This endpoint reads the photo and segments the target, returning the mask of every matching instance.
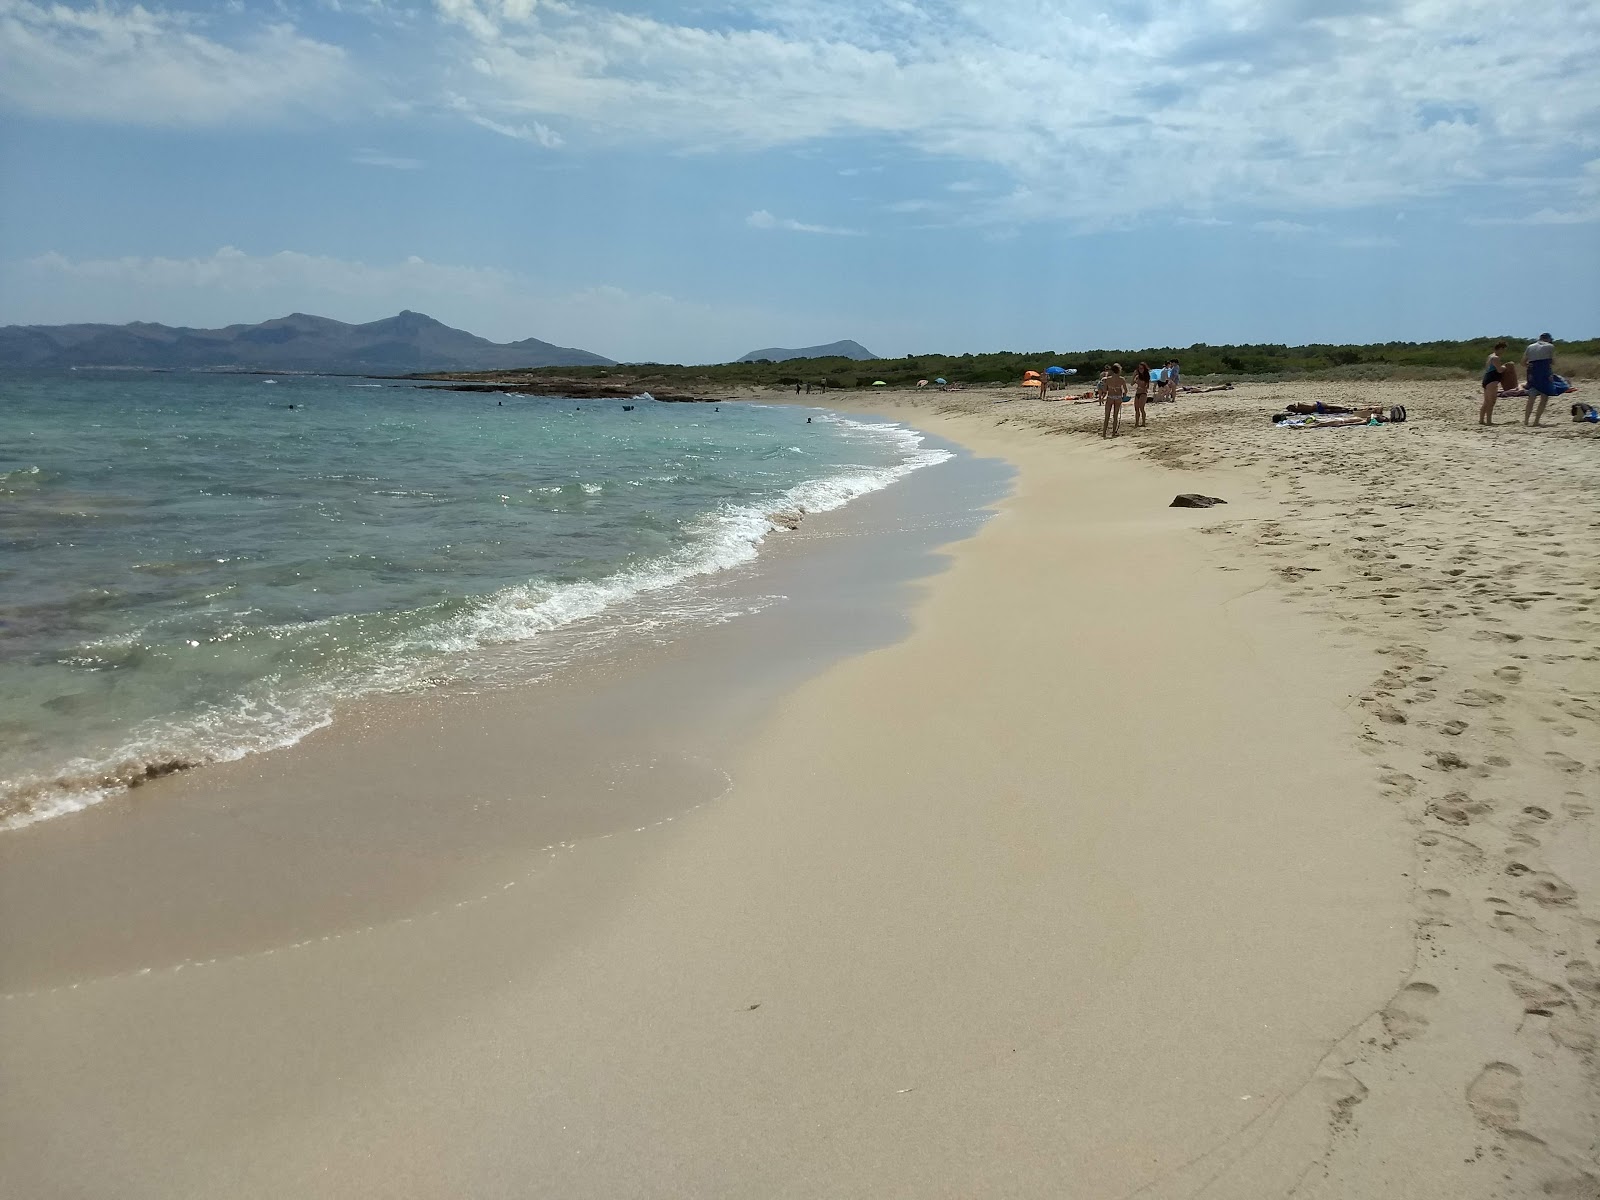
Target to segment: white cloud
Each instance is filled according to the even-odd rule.
[[[1274,236],[1290,237],[1307,235],[1319,231],[1321,227],[1282,219],[1270,219],[1254,222],[1251,227],[1254,231]]]
[[[393,265],[375,265],[291,251],[255,256],[227,245],[206,257],[179,259],[156,256],[125,256],[120,258],[73,260],[52,251],[29,260],[23,266],[36,277],[56,276],[153,291],[188,290],[216,290],[231,295],[256,292],[354,297],[425,296],[431,291],[480,296],[499,295],[510,286],[511,274],[497,269],[441,266],[412,255]]]
[[[1540,193],[1548,196],[1553,190],[1562,194],[1563,207],[1546,205],[1528,214],[1511,216],[1475,217],[1470,223],[1482,225],[1570,225],[1600,222],[1600,157],[1586,162],[1576,178],[1564,186],[1545,184],[1540,187]]]
[[[0,103],[40,115],[133,124],[205,126],[235,121],[263,121],[299,111],[326,110],[355,83],[344,50],[304,36],[285,23],[259,25],[226,42],[208,35],[205,23],[195,16],[111,1],[88,9],[18,0],[0,0]]]
[[[505,137],[529,142],[547,149],[558,149],[565,143],[561,135],[541,122],[534,120],[516,123],[497,120],[484,114],[471,102],[459,94],[449,94],[446,99],[448,107],[464,116],[474,124]]]
[[[838,236],[865,236],[862,231],[844,228],[805,223],[789,218],[780,218],[765,210],[757,210],[746,216],[745,224],[751,228],[763,230],[779,230],[802,233]]]
[[[407,157],[391,155],[375,149],[364,148],[357,151],[351,161],[357,164],[400,170],[418,170],[426,165],[422,160]]]
[[[996,221],[1067,217],[1102,226],[1146,212],[1204,211],[1242,204],[1276,212],[1301,213],[1388,203],[1555,169],[1569,149],[1600,146],[1600,90],[1592,82],[1600,52],[1600,5],[1551,9],[1562,35],[1542,46],[1539,71],[1553,86],[1535,86],[1516,46],[1472,33],[1494,27],[1503,10],[1489,0],[1395,0],[1379,13],[1365,0],[1250,2],[1243,0],[1175,0],[1171,4],[1106,6],[1099,0],[1031,0],[1027,4],[977,5],[958,0],[766,0],[734,10],[662,4],[648,16],[587,5],[480,0],[436,0],[440,19],[456,36],[455,60],[482,63],[469,92],[474,105],[497,120],[558,119],[583,126],[596,140],[706,150],[746,150],[860,136],[894,141],[924,155],[998,166],[1018,187],[984,210]],[[1151,186],[1126,186],[1131,171],[1151,174]]]

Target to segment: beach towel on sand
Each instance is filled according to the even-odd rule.
[[[1571,385],[1564,379],[1554,373],[1552,360],[1548,359],[1538,359],[1527,362],[1526,390],[1531,394],[1535,393],[1547,396],[1560,395],[1571,389]]]

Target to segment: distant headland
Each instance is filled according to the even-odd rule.
[[[138,322],[123,325],[85,324],[0,327],[0,367],[57,368],[90,366],[183,369],[222,369],[319,372],[398,373],[433,371],[482,371],[557,366],[613,366],[613,360],[585,350],[559,346],[532,338],[501,344],[452,328],[426,315],[409,311],[361,325],[298,312],[258,324],[202,329]]]
[[[767,362],[778,363],[801,359],[840,358],[860,361],[875,360],[878,356],[869,351],[858,342],[851,340],[843,340],[832,343],[801,348],[770,348],[753,351],[741,357],[738,362]]]

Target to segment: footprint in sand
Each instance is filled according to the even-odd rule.
[[[1428,806],[1428,814],[1449,825],[1464,826],[1471,824],[1473,820],[1493,810],[1493,805],[1486,801],[1473,799],[1466,792],[1451,792]]]
[[[1420,906],[1429,916],[1441,919],[1459,917],[1462,911],[1460,903],[1447,888],[1433,887],[1422,892],[1420,898]]]
[[[1565,772],[1572,774],[1582,773],[1585,769],[1583,764],[1557,751],[1546,751],[1545,758],[1550,764]]]
[[[1396,1040],[1403,1040],[1417,1035],[1427,1028],[1429,1023],[1426,1013],[1439,993],[1439,988],[1424,982],[1413,982],[1401,989],[1380,1015],[1384,1026],[1390,1037]]]
[[[1571,996],[1561,985],[1542,980],[1514,964],[1500,963],[1493,968],[1504,977],[1526,1011],[1547,1015],[1552,1011],[1571,1004]]]
[[[1529,947],[1542,947],[1546,941],[1546,935],[1533,920],[1506,908],[1496,908],[1489,922],[1493,927],[1516,938]]]
[[[1506,683],[1515,684],[1521,681],[1522,673],[1522,668],[1513,665],[1509,665],[1496,669],[1493,673],[1496,677]]]
[[[1466,769],[1470,764],[1458,754],[1452,751],[1431,750],[1426,752],[1427,756],[1434,760],[1432,769],[1450,771]]]
[[[1411,644],[1398,644],[1380,649],[1379,653],[1389,655],[1404,663],[1418,664],[1426,660],[1426,652],[1424,648]]]
[[[1482,869],[1486,861],[1486,855],[1482,849],[1464,838],[1434,830],[1430,830],[1418,836],[1417,843],[1425,850],[1434,852],[1429,858],[1451,860],[1463,868],[1471,870]]]
[[[1600,1001],[1600,973],[1588,960],[1574,959],[1567,964],[1566,975],[1568,986],[1591,1000]]]
[[[1505,697],[1501,694],[1484,689],[1470,688],[1463,691],[1457,703],[1467,707],[1487,707],[1502,702]]]
[[[1508,1132],[1516,1128],[1521,1112],[1522,1073],[1514,1065],[1503,1062],[1491,1062],[1485,1066],[1467,1088],[1466,1098],[1475,1116],[1485,1125],[1502,1132]]]
[[[1519,634],[1489,630],[1481,630],[1473,635],[1473,640],[1488,641],[1497,641],[1511,643],[1523,641],[1523,635]]]
[[[1385,794],[1396,794],[1407,796],[1414,794],[1419,782],[1414,776],[1403,772],[1391,770],[1379,776],[1380,781],[1384,786]]]
[[[1547,907],[1571,907],[1575,902],[1576,894],[1573,888],[1557,876],[1548,872],[1530,870],[1519,863],[1512,863],[1506,871],[1521,876],[1520,893]],[[1522,868],[1514,873],[1511,868]]]

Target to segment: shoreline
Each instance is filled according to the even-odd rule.
[[[729,500],[704,512],[699,533],[652,556],[614,563],[609,574],[582,576],[557,582],[536,577],[458,599],[482,613],[526,613],[518,587],[545,589],[533,615],[549,612],[548,627],[535,636],[498,641],[493,634],[471,634],[472,645],[433,657],[388,647],[385,655],[335,679],[312,676],[290,679],[286,699],[270,692],[263,704],[281,709],[271,728],[182,709],[127,725],[96,742],[41,741],[31,757],[12,764],[0,786],[0,839],[42,821],[69,817],[165,778],[285,750],[332,724],[337,714],[370,703],[403,704],[398,698],[439,687],[477,686],[487,672],[528,684],[548,673],[551,656],[560,662],[581,640],[606,639],[606,625],[625,626],[633,615],[648,629],[728,618],[703,611],[706,597],[718,593],[724,572],[740,572],[794,531],[805,514],[816,518],[898,482],[946,453],[917,447],[922,435],[906,430],[889,438],[903,451],[900,461],[869,469],[817,463],[819,473],[763,500],[754,495]],[[673,613],[673,602],[701,611],[697,617]],[[422,637],[440,636],[440,630],[421,629]],[[405,613],[375,612],[378,620]]]
[[[481,879],[519,877],[528,856],[676,818],[726,790],[722,759],[776,697],[829,663],[902,636],[908,595],[938,566],[942,543],[979,524],[1005,484],[1001,469],[931,437],[919,449],[953,453],[951,460],[910,471],[885,487],[767,534],[754,560],[675,584],[700,609],[722,615],[656,636],[646,629],[597,645],[524,682],[447,682],[418,693],[370,693],[341,704],[328,722],[287,745],[164,775],[78,811],[0,834],[0,995],[36,992],[179,963],[208,963],[350,932],[482,893]],[[290,896],[281,894],[285,876],[302,880]],[[613,613],[588,621],[603,628]]]
[[[791,689],[730,756],[730,791],[667,825],[553,849],[496,899],[199,970],[113,979],[10,1002],[4,1123],[31,1154],[0,1169],[23,1194],[35,1183],[124,1195],[838,1194],[1195,1195],[1489,1195],[1582,1185],[1591,1105],[1582,1047],[1593,1022],[1582,916],[1594,898],[1589,766],[1570,756],[1594,677],[1579,651],[1593,616],[1568,612],[1558,635],[1511,627],[1542,605],[1573,604],[1589,531],[1490,530],[1482,571],[1429,601],[1452,546],[1432,525],[1459,517],[1442,505],[1395,528],[1372,504],[1419,506],[1424,487],[1463,487],[1454,432],[1435,450],[1428,402],[1386,443],[1267,443],[1236,410],[1273,398],[1263,392],[1153,410],[1149,446],[1047,437],[1023,406],[941,414],[872,397],[873,409],[1013,463],[1015,489],[978,533],[945,549],[951,566],[917,585],[909,636],[842,660]],[[1536,655],[1505,663],[1518,642],[1459,635],[1442,606],[1474,586],[1495,633],[1543,640]],[[1523,523],[1538,526],[1567,501],[1561,491],[1523,496]],[[1224,495],[1226,510],[1166,510],[1175,490]],[[1543,586],[1491,583],[1500,562],[1552,574]],[[1449,695],[1481,701],[1462,730],[1433,706]],[[95,1127],[95,1148],[52,1146],[47,1129]],[[1581,449],[1564,434],[1541,453]]]

